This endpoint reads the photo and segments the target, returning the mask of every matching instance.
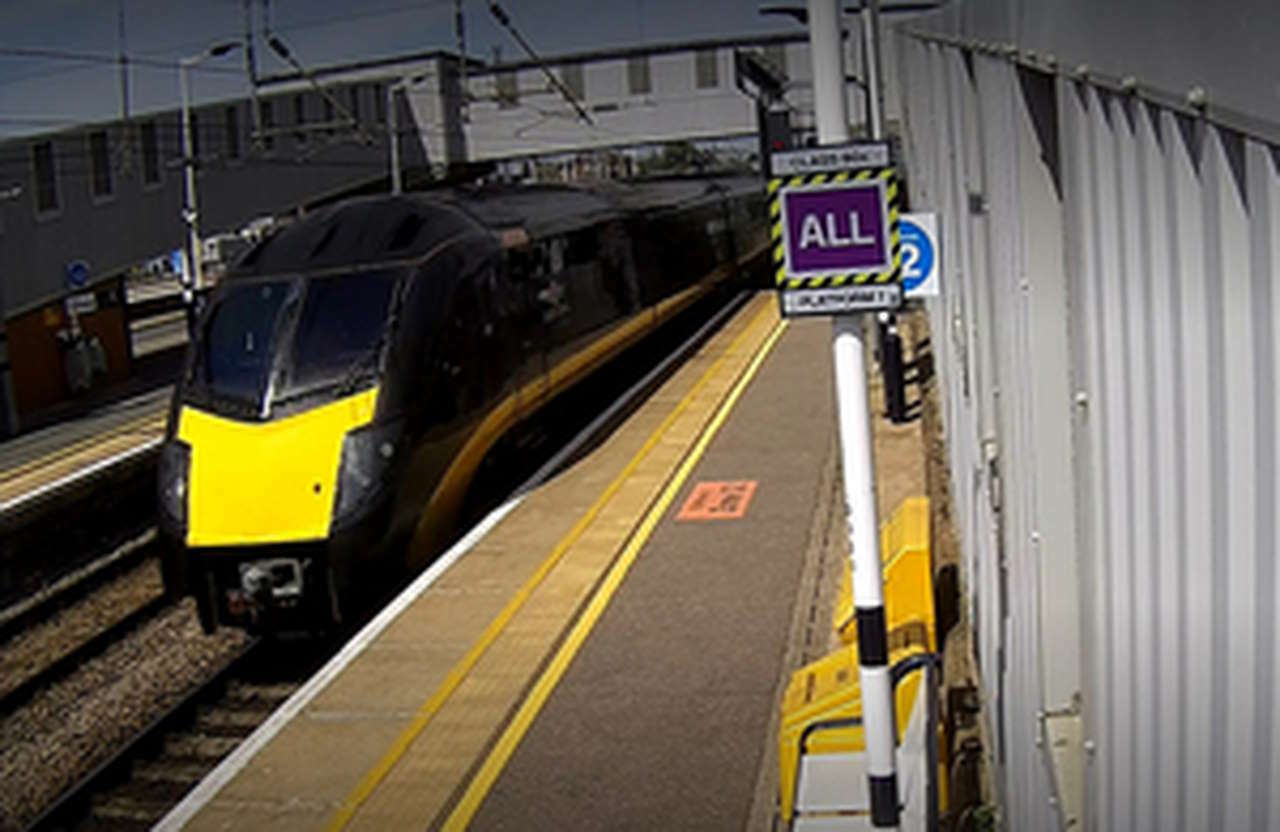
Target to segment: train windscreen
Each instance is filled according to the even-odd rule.
[[[277,332],[280,315],[291,289],[291,281],[279,280],[231,286],[221,294],[207,319],[203,353],[197,365],[201,376],[200,381],[213,397],[231,400],[253,408],[260,402],[272,364],[273,342]]]
[[[308,279],[306,283],[304,298],[295,329],[290,364],[276,393],[277,400],[297,398],[313,391],[335,387],[352,388],[376,372],[393,293],[402,271],[380,271]]]

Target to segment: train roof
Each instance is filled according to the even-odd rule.
[[[466,187],[395,196],[360,197],[323,208],[284,228],[249,251],[235,266],[230,277],[305,272],[358,263],[375,263],[419,258],[446,240],[465,234],[496,236],[509,229],[522,229],[531,239],[562,233],[612,219],[685,207],[726,194],[745,194],[761,188],[758,178],[731,176],[710,178],[677,178],[634,183],[604,183],[587,187],[554,185]]]

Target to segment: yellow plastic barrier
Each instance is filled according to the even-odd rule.
[[[937,650],[936,622],[933,597],[929,499],[925,497],[912,497],[902,502],[881,530],[881,551],[884,579],[886,625],[890,633],[900,626],[912,623],[923,624],[927,628],[929,649]],[[833,619],[835,631],[846,644],[854,643],[856,636],[850,569],[847,561],[843,568]]]
[[[849,565],[846,560],[834,618],[836,631],[845,644],[840,649],[794,672],[784,695],[779,736],[780,796],[783,821],[790,822],[804,731],[815,723],[861,717],[856,631]],[[915,653],[936,651],[937,643],[932,576],[928,498],[914,497],[903,502],[880,532],[885,589],[885,609],[891,666]],[[865,748],[861,726],[828,728],[810,732],[804,752],[810,754],[858,752]],[[915,672],[898,686],[895,696],[895,713],[899,736],[905,731],[923,674]]]

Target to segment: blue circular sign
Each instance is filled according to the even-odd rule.
[[[83,260],[75,260],[66,264],[65,269],[65,278],[68,288],[73,289],[80,289],[85,287],[89,281],[90,273],[89,264]]]
[[[929,237],[921,227],[910,220],[903,218],[899,220],[899,234],[902,256],[903,291],[908,292],[922,285],[934,268],[935,253]]]

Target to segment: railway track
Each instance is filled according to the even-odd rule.
[[[300,645],[253,639],[187,695],[66,792],[27,828],[34,830],[139,830],[149,829],[196,784],[295,691],[332,651],[332,644],[311,641]]]
[[[127,540],[109,552],[63,575],[46,586],[20,601],[0,610],[0,643],[4,643],[19,633],[30,628],[78,602],[99,588],[158,554],[156,529],[150,526],[140,534]]]
[[[114,623],[52,658],[49,662],[23,677],[0,693],[0,715],[8,714],[25,704],[36,692],[57,682],[131,633],[171,605],[172,601],[162,594],[151,597],[125,614]]]
[[[171,605],[171,600],[165,597],[157,563],[149,564],[158,554],[153,529],[63,579],[33,597],[0,613],[0,718],[13,713],[39,691],[55,683],[123,639]]]

